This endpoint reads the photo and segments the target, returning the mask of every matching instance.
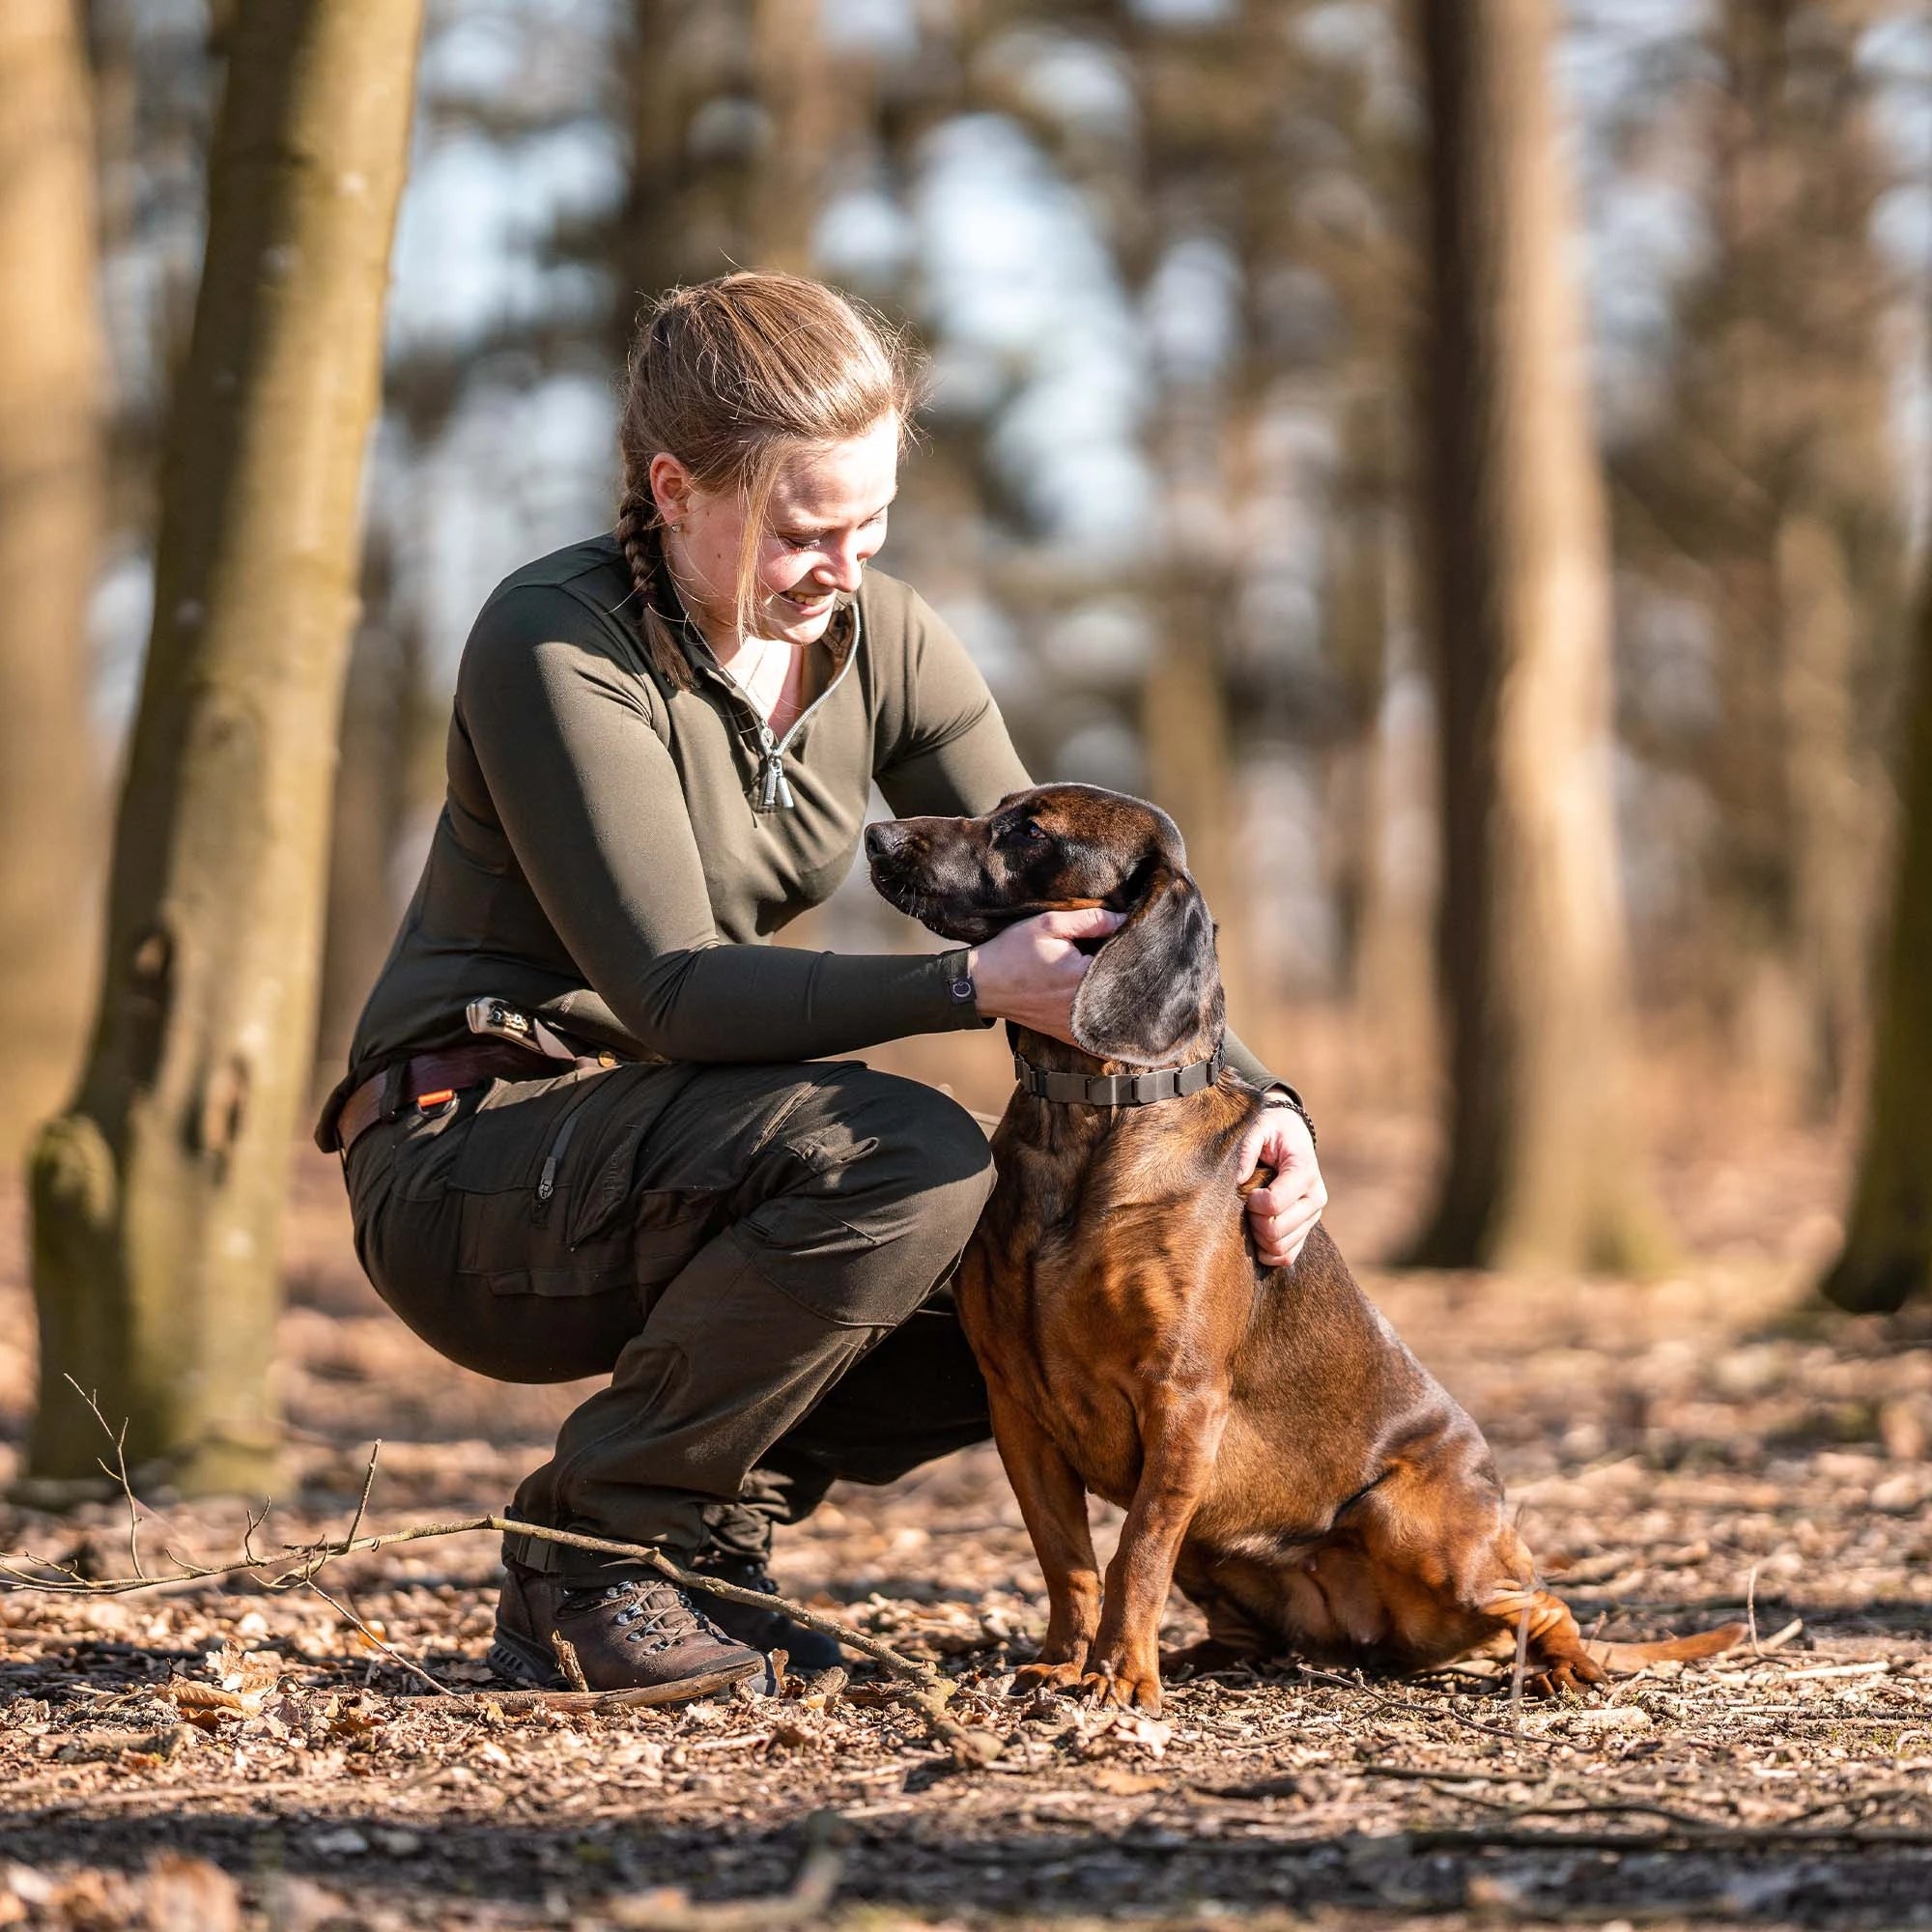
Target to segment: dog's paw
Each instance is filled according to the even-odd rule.
[[[1579,1652],[1533,1660],[1524,1679],[1524,1690],[1531,1696],[1552,1698],[1567,1695],[1583,1695],[1606,1681],[1606,1671],[1586,1654]]]
[[[1040,1662],[1022,1666],[1015,1673],[1010,1694],[1016,1697],[1029,1695],[1043,1690],[1073,1690],[1082,1685],[1084,1664],[1078,1662]]]
[[[1161,1685],[1158,1673],[1103,1665],[1086,1673],[1080,1680],[1080,1693],[1092,1702],[1141,1713],[1150,1716],[1159,1716],[1162,1706]]]

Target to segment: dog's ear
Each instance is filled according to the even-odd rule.
[[[1123,924],[1096,952],[1075,994],[1070,1021],[1074,1042],[1089,1054],[1132,1065],[1151,1065],[1172,1060],[1182,1047],[1198,1044],[1205,1054],[1220,1037],[1224,1018],[1224,1000],[1214,944],[1214,927],[1202,895],[1186,871],[1163,863],[1152,869],[1148,889]]]

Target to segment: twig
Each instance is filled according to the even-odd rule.
[[[1554,1747],[1560,1741],[1483,1723],[1463,1715],[1445,1701],[1439,1708],[1386,1694],[1342,1674],[1323,1670],[1305,1663],[1297,1663],[1296,1670],[1305,1678],[1357,1692],[1389,1709],[1425,1720],[1440,1716],[1485,1735],[1498,1738],[1513,1744],[1536,1744],[1547,1748]]]
[[[1509,1700],[1512,1732],[1520,1732],[1524,1680],[1526,1666],[1530,1599],[1525,1594],[1518,1621]]]
[[[99,1405],[98,1395],[82,1390],[74,1377],[70,1373],[63,1378],[81,1399],[115,1447],[117,1469],[110,1469],[103,1461],[97,1460],[97,1463],[111,1482],[117,1479],[129,1510],[128,1542],[131,1567],[138,1577],[144,1575],[138,1545],[138,1508],[128,1471],[125,1455],[126,1420],[118,1433],[110,1426]]]
[[[373,1489],[379,1458],[383,1443],[381,1438],[376,1438],[372,1444],[361,1489],[354,1516],[348,1530],[346,1540],[353,1543],[360,1528]]]
[[[769,1611],[776,1608],[794,1621],[872,1658],[894,1674],[927,1691],[951,1688],[939,1672],[912,1661],[879,1638],[777,1594],[753,1591],[679,1568],[654,1548],[565,1532],[495,1514],[443,1522],[413,1525],[398,1531],[285,1547],[274,1558],[242,1558],[210,1565],[182,1564],[174,1576],[91,1579],[24,1552],[0,1552],[0,1577],[20,1587],[60,1595],[108,1596],[191,1581],[215,1581],[231,1576],[277,1571],[264,1581],[271,1593],[308,1583],[325,1563],[352,1553],[366,1553],[399,1545],[482,1531],[515,1535],[642,1564],[683,1588]],[[33,1574],[35,1568],[54,1571],[54,1577]]]
[[[304,1586],[351,1623],[365,1643],[386,1656],[400,1667],[442,1696],[453,1696],[457,1694],[378,1636],[351,1606],[333,1597],[310,1577],[304,1579]]]
[[[556,1632],[552,1632],[550,1641],[561,1670],[571,1689],[579,1692],[586,1692],[591,1689],[584,1675],[575,1645]]]

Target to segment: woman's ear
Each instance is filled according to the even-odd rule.
[[[661,522],[668,527],[681,522],[689,506],[695,480],[687,468],[679,459],[668,452],[659,451],[651,459],[647,473],[650,492]]]
[[[1073,1041],[1089,1054],[1140,1066],[1170,1063],[1185,1048],[1209,1052],[1223,1031],[1225,1007],[1214,944],[1214,927],[1202,895],[1187,872],[1162,866],[1152,873],[1148,892],[1120,929],[1099,949],[1075,993],[1071,1016]]]

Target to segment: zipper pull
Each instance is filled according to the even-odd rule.
[[[536,1193],[538,1200],[548,1202],[554,1192],[554,1179],[558,1156],[554,1152],[544,1161]]]
[[[781,753],[774,742],[767,738],[763,754],[759,809],[763,812],[795,810],[795,802],[784,772]]]

